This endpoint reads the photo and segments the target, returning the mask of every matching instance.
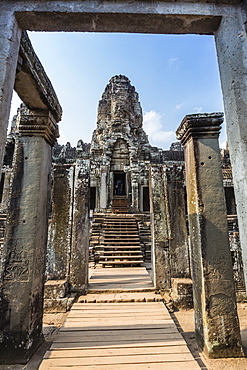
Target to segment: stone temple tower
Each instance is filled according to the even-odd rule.
[[[98,110],[97,127],[93,133],[91,145],[91,164],[90,185],[95,193],[95,202],[96,208],[103,209],[110,208],[117,198],[124,198],[128,205],[130,211],[143,211],[143,198],[147,192],[143,189],[148,187],[148,168],[150,164],[151,154],[151,147],[148,141],[148,138],[142,127],[142,110],[137,93],[127,77],[121,75],[112,77],[105,89],[102,98],[99,102]]]

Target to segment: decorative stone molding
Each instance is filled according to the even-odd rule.
[[[224,114],[220,112],[221,113],[210,113],[198,114],[186,115],[182,121],[176,132],[176,135],[183,145],[192,137],[197,138],[205,136],[218,138],[220,133],[221,128],[221,124],[223,123],[224,118]]]
[[[44,138],[51,146],[54,146],[59,135],[58,126],[53,116],[50,112],[41,110],[39,111],[31,111],[24,107],[19,110],[19,116],[17,119],[18,131],[20,135],[25,136],[40,136]]]

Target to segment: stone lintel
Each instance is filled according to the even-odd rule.
[[[33,110],[38,109],[45,109],[51,111],[57,123],[60,121],[62,116],[62,110],[52,84],[34,50],[26,32],[22,32],[16,75],[15,84],[14,88],[21,99],[29,109]]]
[[[34,111],[30,111],[26,108],[25,111],[20,113],[18,125],[18,131],[21,136],[40,136],[44,138],[51,146],[54,146],[56,140],[59,136],[58,126],[52,114],[48,111],[44,110]]]
[[[223,124],[224,117],[224,113],[218,112],[220,113],[210,113],[196,114],[186,115],[183,119],[181,123],[176,132],[176,135],[183,145],[189,140],[193,137],[194,138],[213,137],[218,138],[220,133],[221,127],[222,122]]]

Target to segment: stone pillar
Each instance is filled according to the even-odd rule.
[[[64,164],[55,164],[53,173],[54,175],[52,191],[52,217],[49,226],[49,232],[48,243],[46,276],[48,280],[68,280],[70,255],[71,251],[71,235],[73,215],[73,205],[74,197],[73,193],[74,189],[74,175],[75,169],[74,165]]]
[[[187,233],[186,218],[185,191],[184,184],[184,165],[166,165],[163,167],[164,179],[164,187],[166,203],[167,217],[169,237],[169,247],[171,271],[171,278],[188,278],[190,274],[189,267],[188,231]]]
[[[195,330],[198,343],[208,357],[213,358],[243,356],[242,352],[233,276],[229,243],[226,210],[218,138],[223,117],[222,112],[212,114],[198,114],[186,116],[177,130],[177,136],[184,146],[185,150],[185,164],[189,226],[191,241],[191,266],[192,272],[195,315]]]
[[[247,168],[246,164],[247,152],[247,127],[246,123],[247,111],[247,56],[246,11],[246,1],[243,2],[245,8],[242,14],[239,7],[236,12],[222,18],[219,28],[215,36],[220,73],[226,119],[226,123],[228,143],[230,152],[235,193],[239,226],[240,239],[242,248],[245,279],[245,284],[247,288],[247,230],[246,226],[247,212]]]
[[[138,212],[139,208],[139,187],[137,175],[132,173],[131,183],[132,193],[132,208],[134,212]]]
[[[19,52],[19,48],[21,33],[14,16],[14,12],[2,10],[0,4],[0,174],[1,172],[3,159],[5,147],[8,122],[11,102],[16,72],[17,61]]]
[[[100,192],[100,208],[102,209],[106,209],[107,207],[107,198],[108,200],[107,191],[107,174],[106,172],[102,172],[101,175]]]
[[[1,211],[5,212],[7,208],[8,204],[9,196],[11,185],[12,171],[13,173],[12,168],[5,168],[4,173],[4,181],[3,188],[2,199],[0,205],[0,211]]]
[[[90,188],[89,179],[89,162],[86,160],[78,160],[76,165],[75,174],[75,184],[74,197],[73,216],[72,239],[71,251],[70,274],[70,282],[72,290],[73,290],[79,293],[85,293],[88,283],[88,274],[89,232],[90,228],[89,217]]]
[[[155,284],[157,288],[162,290],[170,288],[170,274],[169,251],[169,246],[168,233],[166,213],[166,204],[164,194],[164,186],[162,170],[162,166],[152,166],[150,169],[150,176],[149,180],[150,188],[150,202],[151,222],[152,246],[153,250],[152,255],[154,258],[155,280]]]
[[[4,246],[4,253],[0,306],[0,334],[1,338],[0,349],[0,363],[26,363],[43,338],[42,337],[43,296],[48,219],[51,163],[51,149],[58,135],[58,128],[52,116],[46,111],[31,112],[27,110],[19,117],[19,133],[16,144],[13,167],[14,171],[6,229],[6,236]]]

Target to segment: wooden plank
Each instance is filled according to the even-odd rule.
[[[128,329],[113,329],[103,328],[103,329],[99,327],[94,329],[91,329],[87,330],[84,328],[80,330],[79,331],[83,333],[83,335],[103,335],[107,333],[107,335],[121,335],[125,333],[129,333],[127,334],[130,335],[137,333],[162,334],[164,335],[170,331],[175,332],[179,332],[174,324],[170,326],[162,328],[136,328],[132,327]],[[75,331],[72,327],[71,329],[61,330],[59,331],[58,335],[66,335],[70,333],[74,333],[78,330],[76,329]]]
[[[134,304],[144,303],[145,305],[145,302],[130,302],[128,303],[132,305],[131,306],[123,305],[127,302],[121,302],[118,306],[115,302],[115,308],[114,306],[110,306],[111,302],[100,302],[98,303],[93,302],[89,303],[83,303],[83,305],[93,305],[93,307],[88,308],[80,307],[76,307],[71,310],[69,314],[70,315],[74,313],[107,313],[111,313],[111,314],[115,312],[116,314],[123,313],[145,313],[143,314],[149,313],[149,316],[152,311],[152,318],[153,316],[154,318],[155,314],[161,313],[166,316],[171,318],[170,314],[165,307],[160,307],[150,306],[144,307],[140,306],[138,306],[135,311]],[[106,305],[101,307],[97,306],[95,306],[99,304]],[[162,302],[156,301],[151,302],[154,303],[160,303]]]
[[[60,332],[65,332],[73,330],[77,330],[81,331],[86,330],[84,331],[93,330],[123,330],[123,326],[121,325],[117,325],[113,326],[109,325],[106,327],[105,325],[103,326],[97,326],[93,327],[89,324],[88,326],[71,326],[61,327],[59,331]],[[156,325],[151,325],[153,324],[147,325],[139,324],[137,325],[125,325],[124,328],[125,330],[138,329],[166,329],[166,324]]]
[[[139,364],[135,364],[135,366],[133,369],[133,364],[124,364],[119,365],[115,364],[105,365],[101,366],[101,365],[84,366],[82,365],[73,368],[76,370],[201,370],[200,366],[194,361],[194,363],[190,362],[180,362],[179,364],[173,363],[171,368],[171,363],[157,363]],[[39,369],[40,370],[69,370],[73,369],[70,366],[58,367],[46,364],[44,360]]]
[[[66,321],[63,326],[63,328],[74,328],[79,327],[77,328],[85,327],[89,328],[99,327],[99,326],[103,328],[111,327],[115,326],[116,328],[119,327],[119,320],[115,319],[106,321],[105,319],[101,319],[97,320],[91,320],[85,321],[87,320],[75,321]],[[126,326],[141,325],[144,327],[145,324],[148,325],[156,323],[157,325],[161,325],[164,324],[164,320],[149,320],[144,324],[142,320],[129,320],[127,321],[126,322]],[[123,323],[121,323],[122,329],[123,327]]]
[[[139,364],[135,364],[135,365],[134,369],[133,368],[133,364],[115,365],[117,364],[111,365],[105,365],[101,366],[99,365],[93,366],[95,365],[89,366],[77,366],[73,368],[76,370],[198,370],[202,369],[195,363],[190,363],[182,362],[180,363],[175,365],[175,364],[172,365],[172,369],[170,363],[157,363]],[[39,370],[69,370],[73,369],[70,366],[58,367],[50,365],[45,364],[47,363],[42,362],[41,367],[40,365]]]
[[[50,364],[53,366],[78,366],[83,363],[84,366],[89,365],[98,365],[121,364],[133,364],[133,365],[142,363],[142,364],[151,362],[164,363],[170,363],[172,368],[172,363],[187,362],[191,361],[193,364],[194,360],[191,354],[187,354],[183,353],[179,354],[177,353],[175,357],[174,354],[150,354],[136,355],[128,356],[130,355],[112,356],[107,356],[103,357],[99,356],[95,353],[95,357],[84,357],[76,358],[72,357],[64,358],[59,358],[47,359],[43,360],[49,365]]]
[[[146,333],[140,334],[122,334],[120,339],[118,335],[109,335],[105,334],[101,335],[87,335],[89,336],[84,335],[84,332],[74,331],[76,332],[64,333],[59,334],[56,338],[56,342],[72,342],[70,343],[77,342],[85,342],[83,341],[92,342],[110,342],[114,343],[116,340],[120,343],[139,341],[162,340],[168,340],[168,339],[173,340],[180,339],[182,338],[180,333],[172,331],[165,334],[156,334],[158,333],[150,334]]]
[[[79,336],[77,335],[86,336],[121,336],[121,338],[125,335],[131,336],[144,335],[162,335],[162,336],[166,335],[170,333],[178,333],[177,327],[173,326],[173,327],[162,329],[161,330],[157,329],[152,329],[148,330],[144,329],[140,329],[134,330],[136,329],[122,330],[109,330],[105,329],[101,331],[98,327],[97,330],[80,330],[82,331],[75,330],[71,329],[73,330],[60,331],[57,335],[58,337],[65,336]]]
[[[150,319],[150,313],[149,315],[139,314],[134,315],[134,313],[127,315],[127,314],[123,316],[114,314],[114,316],[112,319],[113,314],[112,315],[108,314],[109,315],[102,313],[104,314],[84,315],[71,315],[68,317],[68,321],[74,321],[93,320],[98,320],[103,319],[106,321],[113,319],[125,324],[127,320],[143,320],[143,324],[145,321]],[[161,320],[171,321],[172,323],[171,319],[161,314],[157,315],[155,315],[156,322],[158,320],[163,321]]]
[[[156,317],[153,319],[147,316],[145,318],[141,316],[137,316],[135,317],[131,316],[122,318],[122,319],[119,317],[115,317],[115,316],[111,318],[109,317],[98,317],[97,315],[90,318],[86,317],[74,317],[68,318],[65,323],[68,321],[72,322],[72,321],[76,322],[77,321],[82,323],[84,322],[89,323],[89,321],[93,323],[94,322],[103,322],[107,323],[112,322],[124,325],[127,324],[137,324],[138,322],[144,325],[147,324],[153,323],[154,324],[161,323],[159,324],[165,323],[171,321],[171,319],[169,318],[164,317],[160,316]]]
[[[98,342],[97,344],[88,342],[60,343],[54,341],[51,347],[52,351],[54,349],[74,349],[95,348],[118,348],[141,347],[139,346],[144,347],[142,346],[148,347],[156,345],[158,346],[162,345],[171,346],[183,346],[185,342],[182,338],[175,340],[171,340],[153,341],[147,342],[149,341],[143,341],[139,340],[138,342],[132,343],[125,342],[124,344],[115,342],[116,343],[108,342]]]
[[[108,310],[104,311],[100,310],[92,312],[88,311],[72,311],[68,316],[69,318],[82,317],[112,317],[113,313],[115,317],[132,317],[139,316],[146,317],[146,316],[150,317],[150,312],[143,311],[139,310],[135,312],[134,310],[130,312],[124,310],[124,312],[117,312]],[[156,317],[169,318],[171,317],[165,312],[164,312],[157,310],[156,311],[152,311],[152,315]]]
[[[137,354],[142,355],[143,353],[148,354],[160,354],[165,353],[177,355],[175,354],[180,353],[189,353],[188,347],[185,345],[181,346],[156,346],[148,347],[142,346],[144,347],[122,348],[106,348],[102,349],[97,347],[97,356],[103,356],[120,355],[128,353],[130,355]],[[75,358],[78,357],[95,356],[95,348],[91,349],[71,349],[70,351],[64,350],[51,350],[46,352],[44,358],[61,358],[70,356]]]
[[[141,306],[133,307],[135,303],[137,305],[142,302],[130,302],[128,306],[123,302],[118,304],[115,303],[115,308],[114,306],[110,306],[111,303],[102,303],[103,304],[105,304],[105,306],[101,307],[95,305],[101,304],[101,303],[95,303],[89,304],[91,303],[79,304],[82,306],[76,306],[72,309],[70,314],[74,312],[98,312],[107,312],[111,313],[114,312],[119,313],[136,312],[142,312],[147,313],[147,311],[150,315],[150,310],[155,313],[157,312],[161,312],[169,317],[170,315],[166,308],[149,305],[148,304],[147,302],[143,302],[147,306]],[[93,305],[90,307],[83,307],[82,305]],[[154,303],[161,303],[159,302],[151,302]],[[104,311],[101,309],[104,308]]]

